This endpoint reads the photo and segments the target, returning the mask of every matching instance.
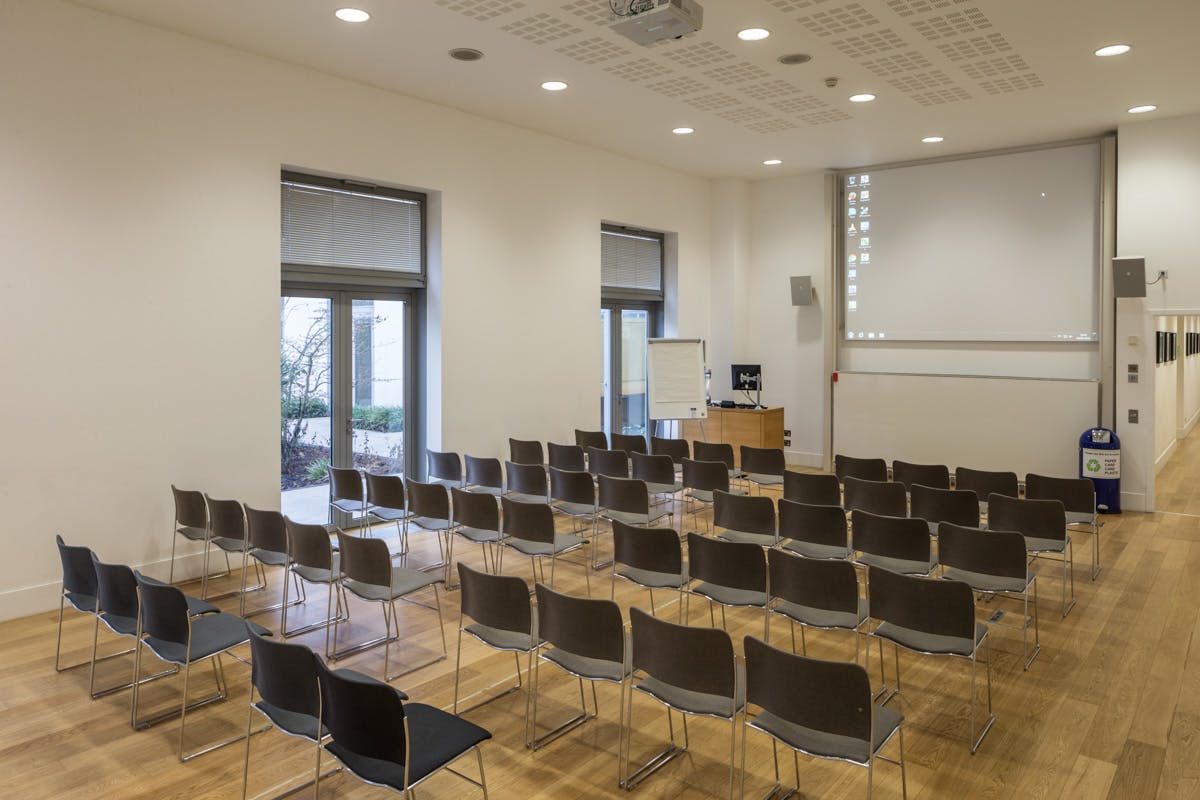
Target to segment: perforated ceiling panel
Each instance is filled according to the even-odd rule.
[[[953,85],[953,81],[947,74],[940,70],[931,70],[927,71],[912,73],[898,76],[888,80],[888,84],[899,91],[906,93],[912,93],[927,89],[943,87]]]
[[[751,83],[739,87],[738,91],[744,96],[757,100],[767,100],[786,97],[797,94],[802,91],[799,87],[782,80],[771,80],[763,82]]]
[[[904,40],[890,28],[881,29],[848,36],[831,42],[832,46],[839,50],[843,54],[852,58],[862,58],[906,47]]]
[[[703,72],[703,75],[719,83],[728,84],[735,84],[755,80],[761,80],[771,77],[769,72],[749,62],[736,62],[718,66]]]
[[[599,26],[607,26],[609,22],[609,11],[607,4],[593,0],[575,0],[562,6],[561,10],[580,18],[584,21]]]
[[[927,57],[915,50],[909,50],[905,52],[871,59],[862,62],[862,66],[879,77],[888,77],[900,73],[917,70],[929,69],[933,66]]]
[[[721,92],[717,92],[686,98],[684,102],[700,110],[713,112],[731,109],[742,105],[738,99],[729,94]]]
[[[959,102],[971,99],[971,95],[962,87],[954,86],[954,87],[938,89],[928,91],[913,93],[909,95],[914,101],[923,106],[928,106]]]
[[[664,66],[658,61],[643,57],[605,67],[605,71],[624,80],[639,82],[665,76],[671,72],[670,68]]]
[[[798,127],[796,124],[786,120],[775,118],[769,118],[763,120],[746,123],[743,127],[759,134],[767,134],[778,133],[794,129]]]
[[[929,13],[933,11],[949,8],[955,5],[971,2],[973,0],[887,0],[888,7],[899,16],[906,17],[918,14]]]
[[[986,59],[960,65],[961,69],[969,77],[976,80],[980,80],[1029,71],[1029,67],[1024,58],[1016,54],[1006,56]]]
[[[693,68],[705,67],[735,58],[734,53],[711,42],[704,41],[670,52],[665,52],[663,56],[673,61],[682,67]]]
[[[831,0],[765,0],[768,4],[785,13],[789,13],[807,9],[829,2]]]
[[[827,108],[827,104],[823,101],[810,95],[800,95],[769,104],[774,108],[786,114],[793,115],[798,115],[805,112]]]
[[[836,109],[823,110],[808,112],[800,115],[800,119],[810,125],[821,125],[834,123],[849,120],[853,118],[851,115]]]
[[[991,95],[1002,94],[1043,87],[1045,82],[1036,74],[1031,72],[1009,77],[980,81],[978,86]]]
[[[761,109],[750,106],[741,106],[729,110],[717,113],[717,116],[731,122],[740,123],[764,120],[770,116]]]
[[[617,45],[606,39],[599,37],[591,37],[561,46],[555,51],[584,64],[595,64],[630,55],[631,51]]]
[[[912,23],[914,29],[928,40],[933,41],[972,33],[991,28],[991,23],[985,15],[977,8],[968,8],[964,10],[918,20]]]
[[[845,6],[818,10],[810,14],[799,18],[798,22],[816,36],[823,38],[847,33],[853,31],[878,25],[880,21],[859,3],[851,3]]]
[[[959,61],[995,55],[1012,51],[1013,47],[1001,33],[992,33],[986,35],[969,37],[950,42],[938,44],[937,49],[950,61]]]
[[[676,76],[663,81],[647,84],[646,88],[650,90],[669,97],[679,97],[703,91],[708,88],[706,84],[687,76]]]
[[[545,13],[537,13],[511,22],[503,26],[503,30],[535,44],[542,45],[569,36],[581,33],[580,29],[569,23]]]
[[[474,19],[485,22],[510,12],[524,8],[526,4],[521,0],[435,0],[436,4],[449,10],[457,12]]]

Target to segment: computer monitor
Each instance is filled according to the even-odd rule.
[[[735,364],[731,366],[732,378],[732,388],[736,391],[758,391],[762,390],[761,381],[761,365]]]

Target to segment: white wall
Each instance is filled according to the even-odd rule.
[[[1148,288],[1147,298],[1118,300],[1117,337],[1116,427],[1123,445],[1122,507],[1141,511],[1153,509],[1154,479],[1156,413],[1155,382],[1145,377],[1155,375],[1155,345],[1151,311],[1194,311],[1200,307],[1200,269],[1195,265],[1200,248],[1200,228],[1195,223],[1200,216],[1200,114],[1182,117],[1153,119],[1124,124],[1118,130],[1117,256],[1145,256],[1148,279],[1153,279],[1159,269],[1168,269],[1168,279]],[[1143,378],[1134,385],[1124,379],[1128,364],[1136,364]],[[1130,409],[1139,411],[1139,423],[1132,424],[1127,421]]]
[[[1154,366],[1154,440],[1155,472],[1160,471],[1176,448],[1179,376],[1180,370],[1179,340],[1177,335],[1177,360],[1171,361],[1164,360]],[[1177,333],[1179,317],[1174,316],[1157,316],[1155,320],[1155,332]]]
[[[7,456],[0,468],[0,499],[13,514],[9,529],[36,543],[0,568],[0,618],[51,607],[60,573],[50,536],[94,546],[105,559],[147,566],[160,575],[171,544],[170,482],[272,508],[278,504],[279,171],[285,165],[431,191],[430,445],[485,455],[504,453],[507,437],[555,439],[594,419],[601,352],[598,332],[600,220],[614,220],[678,234],[678,335],[709,337],[709,182],[507,125],[50,0],[0,4],[0,109],[0,209],[6,220],[0,239],[0,369],[8,379],[3,397]]]

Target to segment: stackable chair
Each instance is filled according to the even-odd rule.
[[[450,496],[446,486],[436,483],[424,483],[406,478],[405,483],[408,502],[408,510],[412,515],[407,522],[410,533],[413,526],[433,534],[437,539],[440,561],[419,568],[423,570],[447,569],[449,564],[446,551],[454,524],[451,518]]]
[[[997,530],[987,531],[941,522],[938,532],[938,549],[943,578],[965,582],[977,593],[1017,598],[1022,604],[1022,623],[1019,627],[1022,632],[1024,670],[1027,670],[1040,651],[1040,641],[1038,629],[1038,602],[1036,577],[1029,568],[1023,536],[1019,532]],[[1035,636],[1032,652],[1028,640],[1028,630],[1032,623]],[[1005,615],[1001,613],[990,616],[991,623],[998,624]],[[1033,597],[1032,615],[1030,611],[1030,593]]]
[[[683,561],[681,542],[676,531],[669,528],[641,528],[616,521],[612,524],[614,540],[614,556],[610,599],[615,598],[615,584],[618,577],[649,590],[651,615],[655,614],[654,589],[666,589],[678,593],[678,618],[682,623],[684,603],[683,592],[689,580],[687,565]]]
[[[268,722],[269,726],[289,736],[307,741],[316,747],[316,767],[312,778],[298,785],[293,782],[278,785],[256,796],[284,797],[309,786],[314,786],[314,796],[319,796],[320,780],[338,772],[340,767],[321,773],[321,743],[329,736],[324,724],[319,684],[319,657],[305,645],[277,642],[251,630],[249,639],[252,664],[247,719],[246,751],[244,756],[242,798],[246,800],[248,793],[253,720],[256,712]],[[332,672],[349,680],[374,681],[368,677],[350,669],[339,669]],[[403,700],[409,699],[400,689],[392,689]]]
[[[1095,486],[1089,478],[1058,478],[1029,473],[1025,477],[1025,499],[1054,499],[1063,503],[1066,514],[1066,523],[1068,527],[1087,530],[1092,535],[1092,564],[1091,577],[1094,581],[1100,571],[1099,548],[1099,529],[1103,523],[1099,520],[1096,502]]]
[[[837,478],[842,481],[849,477],[867,481],[882,482],[889,481],[886,461],[881,458],[856,458],[840,454],[836,454],[834,458],[834,472]]]
[[[502,544],[530,558],[535,583],[540,580],[544,582],[544,564],[539,578],[539,561],[549,558],[551,562],[551,573],[549,585],[553,587],[556,564],[559,556],[582,549],[587,541],[575,534],[556,532],[552,508],[544,503],[526,503],[505,496],[502,501],[502,528],[504,535]],[[586,559],[581,564],[590,595],[590,569]],[[500,567],[502,572],[504,549],[500,556]]]
[[[368,521],[374,519],[386,524],[390,523],[395,525],[398,538],[398,555],[405,559],[408,552],[408,524],[413,515],[408,506],[404,477],[397,475],[379,475],[368,472],[365,476]],[[366,527],[363,531],[364,535],[371,535],[370,527]]]
[[[775,503],[771,498],[760,496],[735,495],[719,490],[714,492],[713,529],[720,529],[716,534],[717,538],[737,542],[748,542],[763,547],[774,547],[780,542],[776,524]]]
[[[646,778],[688,750],[687,715],[700,716],[726,720],[730,723],[729,778],[729,798],[733,798],[738,715],[745,710],[745,667],[737,661],[729,635],[722,629],[692,627],[659,620],[636,606],[630,609],[632,682],[627,697],[624,787],[631,790]],[[633,729],[633,698],[635,693],[646,696],[667,707],[670,741],[666,748],[635,769],[631,768],[631,741]],[[683,716],[683,747],[675,742],[672,709]]]
[[[364,489],[362,473],[358,469],[330,466],[328,467],[329,483],[329,522],[342,529],[336,511],[349,515],[349,523],[346,528],[369,524],[367,500]]]
[[[840,506],[807,504],[784,499],[778,501],[779,523],[779,535],[782,548],[808,558],[823,559],[848,560],[853,554],[849,534],[846,514]]]
[[[58,619],[55,659],[55,670],[60,673],[67,670],[78,668],[90,663],[85,661],[66,666],[61,665],[61,654],[62,634],[65,608],[68,603],[73,609],[86,615],[96,615],[98,586],[93,560],[94,555],[90,548],[82,546],[67,545],[59,534],[55,539],[62,567],[62,578]],[[93,646],[93,660],[95,651]]]
[[[355,536],[339,531],[338,537],[341,568],[344,574],[342,581],[345,590],[365,601],[381,605],[385,623],[385,636],[337,650],[339,618],[334,618],[332,652],[329,657],[335,661],[352,654],[384,644],[383,680],[389,681],[448,658],[437,583],[443,583],[443,578],[430,575],[424,571],[392,566],[389,552],[383,540]],[[436,612],[443,653],[438,656],[393,674],[389,673],[391,643],[400,639],[400,626],[397,614],[396,600],[403,600]],[[434,606],[412,600],[409,595],[425,589],[432,589]]]
[[[453,713],[466,713],[522,689],[521,656],[526,657],[526,674],[532,684],[532,658],[540,641],[538,609],[531,606],[531,594],[524,580],[516,576],[491,575],[477,571],[459,562],[457,566],[461,590],[461,603],[457,637]],[[460,710],[461,655],[464,632],[493,650],[513,652],[516,666],[517,683],[498,693],[490,694],[494,686],[482,690],[463,700],[483,695],[482,699]],[[525,714],[526,719],[525,742],[528,747],[532,739],[529,719],[530,701],[527,695]]]
[[[577,445],[570,445],[548,442],[548,466],[566,471],[572,471],[587,472],[587,463],[583,448]]]
[[[1053,553],[1062,563],[1062,590],[1061,613],[1064,618],[1075,605],[1073,547],[1066,525],[1066,513],[1062,502],[1053,499],[1035,500],[1020,499],[994,494],[989,497],[988,526],[990,530],[1016,531],[1024,535],[1027,555],[1044,558]],[[1070,587],[1070,597],[1068,601],[1068,583]]]
[[[751,484],[758,486],[760,490],[765,487],[782,487],[787,469],[783,450],[775,448],[760,448],[742,445],[740,449],[741,470],[745,473],[746,480]]]
[[[677,479],[674,463],[668,455],[651,455],[635,452],[631,454],[632,464],[632,477],[646,482],[648,493],[659,498],[657,502],[670,502],[676,493],[682,489],[682,482]]]
[[[565,470],[550,465],[549,470],[551,507],[555,511],[573,519],[574,533],[580,533],[583,527],[594,528],[598,512],[596,490],[596,485],[591,474],[581,470]],[[582,520],[586,525],[579,525]]]
[[[859,553],[855,560],[857,564],[885,569],[899,574],[929,576],[938,563],[937,556],[932,550],[931,539],[927,523],[922,519],[915,518],[878,515],[855,509],[851,516],[854,549]]]
[[[139,602],[130,725],[140,730],[178,716],[180,720],[179,759],[184,762],[241,740],[245,733],[188,752],[186,745],[186,720],[188,711],[226,698],[228,693],[221,656],[227,653],[239,661],[245,661],[232,652],[233,648],[246,643],[252,630],[264,635],[271,635],[266,629],[233,614],[215,613],[191,618],[186,597],[177,587],[147,581],[135,573]],[[160,660],[183,671],[183,680],[180,708],[148,719],[139,719],[138,712],[142,649],[148,649]],[[202,700],[188,703],[191,666],[211,659],[217,692]]]
[[[693,518],[699,513],[695,503],[710,506],[714,503],[714,492],[725,491],[734,494],[742,494],[741,490],[731,490],[728,469],[723,461],[698,461],[684,458],[682,462],[682,476],[683,496],[692,510]]]
[[[840,481],[836,475],[825,473],[804,473],[787,470],[784,474],[783,491],[783,499],[812,505],[841,506],[842,501]]]
[[[468,454],[464,456],[465,468],[464,488],[471,492],[496,496],[504,495],[503,471],[500,459],[477,457]]]
[[[549,502],[549,488],[546,468],[540,464],[520,464],[510,461],[505,464],[507,491],[507,496],[520,502],[535,502],[544,504]]]
[[[575,443],[586,452],[590,448],[594,448],[602,450],[609,449],[609,443],[606,434],[602,431],[586,431],[575,428]]]
[[[463,468],[459,454],[455,452],[440,452],[427,449],[427,472],[428,482],[442,485],[448,488],[462,488],[463,482]]]
[[[448,565],[454,563],[453,540],[458,536],[481,546],[485,570],[498,574],[498,554],[496,550],[502,537],[500,522],[499,505],[495,497],[451,487],[453,532],[448,543]],[[446,574],[447,590],[456,588],[450,584],[450,567],[447,566]]]
[[[893,460],[892,465],[892,480],[903,484],[910,493],[913,486],[920,485],[932,488],[946,490],[950,489],[950,477],[948,467],[944,465],[922,464],[916,464],[898,460]]]
[[[927,521],[931,535],[937,532],[939,524],[945,522],[969,528],[978,528],[980,524],[980,514],[977,496],[971,491],[934,488],[924,485],[916,484],[911,487],[909,516]]]
[[[621,754],[623,746],[625,690],[630,669],[628,640],[619,606],[611,600],[574,597],[558,593],[539,582],[535,587],[537,597],[539,632],[542,641],[535,658],[531,683],[532,709],[530,718],[531,748],[536,751],[598,716],[597,682],[616,683],[620,689],[617,782],[621,780]],[[541,677],[540,665],[544,660],[579,680],[581,712],[539,736],[537,723]],[[592,711],[588,711],[583,687],[584,681],[590,682],[593,698]]]
[[[204,542],[208,534],[207,508],[202,491],[182,490],[172,484],[171,488],[173,493],[175,513],[170,572],[168,582],[174,583],[173,577],[178,537],[182,537],[189,541]]]
[[[727,443],[712,443],[697,440],[693,442],[693,460],[698,461],[718,461],[725,464],[730,481],[739,480],[745,477],[743,471],[736,466],[732,445]]]
[[[242,568],[242,579],[239,597],[239,615],[245,617],[282,610],[283,606],[281,602],[246,612],[247,574],[247,564],[253,558],[261,587],[266,587],[265,566],[281,567],[284,583],[288,580],[290,560],[284,517],[279,511],[261,510],[244,505],[248,546],[245,550]],[[302,602],[298,597],[293,604]]]
[[[287,624],[288,610],[291,605],[288,598],[289,584],[286,574],[284,581],[284,603],[281,615],[281,637],[286,638],[325,628],[325,653],[327,658],[331,652],[331,628],[335,620],[340,622],[349,620],[349,608],[342,583],[343,574],[341,570],[340,553],[334,553],[329,534],[323,525],[296,523],[285,516],[285,529],[287,533],[291,575],[296,582],[303,602],[307,600],[305,584],[325,586],[327,590],[327,609],[324,619],[289,630]]]
[[[96,603],[91,666],[89,672],[89,695],[95,699],[132,687],[132,681],[97,690],[95,686],[95,663],[117,656],[133,653],[133,648],[102,658],[97,657],[98,638],[101,622],[112,633],[125,639],[133,640],[133,646],[137,647],[137,630],[139,610],[137,579],[133,570],[129,566],[101,562],[95,554],[90,553],[96,579]],[[189,596],[184,596],[189,616],[217,613],[220,609],[213,605]],[[139,679],[142,684],[179,671],[173,666],[165,671]],[[144,579],[148,584],[167,585],[150,579]]]
[[[480,743],[492,737],[488,730],[429,705],[404,702],[393,687],[385,683],[337,675],[318,663],[323,719],[331,737],[324,750],[335,757],[348,771],[367,783],[392,789],[410,798],[415,796],[414,789],[431,775],[444,769],[482,790],[486,799],[487,788]],[[476,782],[450,765],[472,751],[476,756],[480,778]]]
[[[762,547],[752,543],[726,541],[705,537],[693,532],[687,535],[689,582],[687,589],[685,619],[690,620],[690,599],[693,594],[709,600],[710,622],[715,628],[714,603],[720,606],[722,613],[722,629],[726,629],[725,607],[735,607],[759,609],[763,610],[764,636],[767,628],[768,582],[767,566]]]
[[[962,467],[955,467],[955,489],[975,492],[978,499],[981,514],[986,516],[988,512],[988,499],[991,494],[997,494],[1015,498],[1019,497],[1019,485],[1017,475],[1012,472],[978,470]]]
[[[619,521],[631,525],[649,527],[665,517],[669,519],[669,524],[674,528],[674,514],[669,508],[651,505],[649,491],[646,483],[640,479],[610,477],[601,474],[598,478],[598,493],[597,506],[598,516],[612,522]],[[593,568],[598,570],[611,562],[598,562],[597,557],[598,536],[593,536]]]
[[[540,441],[532,440],[520,440],[509,438],[510,456],[508,461],[517,464],[542,466],[545,461],[544,452]]]
[[[682,468],[682,460],[692,457],[687,440],[683,439],[652,437],[650,441],[650,452],[654,455],[666,455],[670,457],[676,466],[677,470]]]
[[[844,495],[844,507],[847,512],[862,510],[877,514],[891,516],[906,516],[908,512],[907,493],[903,484],[896,482],[879,482],[859,479],[854,477],[847,477],[843,479]]]
[[[595,476],[605,476],[617,478],[630,478],[630,456],[623,450],[610,450],[593,447],[588,447],[587,452],[588,471]]]
[[[899,652],[900,647],[916,653],[957,657],[970,660],[971,669],[970,732],[968,740],[971,752],[975,752],[996,720],[992,710],[990,664],[990,646],[987,623],[976,623],[972,588],[966,582],[903,576],[875,566],[868,570],[869,594],[869,616],[878,622],[869,633],[879,639],[892,642],[895,660],[896,686],[885,698],[884,704],[901,691]],[[976,672],[981,646],[987,652],[986,669],[987,717],[976,736]],[[869,660],[869,646],[865,651]]]
[[[246,561],[246,552],[250,546],[247,535],[247,524],[243,506],[239,501],[214,499],[205,494],[205,500],[208,507],[209,529],[209,536],[205,543],[204,576],[202,580],[201,598],[207,600],[216,600],[239,596],[239,609],[244,603],[244,596],[247,591],[257,591],[265,588],[265,575],[261,576],[260,582],[254,586],[246,587],[244,577],[238,589],[233,590],[214,596],[208,595],[208,567],[210,546],[214,546],[224,553],[227,563],[229,554],[233,553],[241,555],[244,569]]]
[[[746,775],[746,740],[752,728],[771,737],[776,784],[769,796],[787,797],[799,793],[800,782],[798,752],[814,757],[851,763],[867,768],[867,798],[872,796],[874,760],[879,759],[900,766],[903,798],[907,798],[902,714],[872,702],[870,682],[866,670],[857,664],[816,660],[781,651],[752,636],[745,636],[747,711],[745,715],[741,767],[743,797]],[[797,788],[784,792],[779,771],[777,743],[792,749]],[[895,736],[899,741],[898,761],[885,757],[880,753]],[[751,705],[763,709],[751,718],[748,710]]]
[[[855,634],[855,663],[859,657],[860,641],[868,611],[866,597],[860,597],[857,570],[850,562],[812,559],[771,548],[767,551],[769,592],[768,627],[772,615],[778,615],[789,620],[792,652],[796,652],[796,623],[800,624],[802,654],[807,655],[805,629],[846,630]]]
[[[634,453],[648,454],[648,449],[647,442],[644,436],[616,433],[611,434],[611,449],[624,451],[632,458]]]

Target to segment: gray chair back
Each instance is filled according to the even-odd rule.
[[[102,562],[92,553],[93,564],[97,585],[96,596],[98,610],[105,614],[130,619],[137,619],[139,607],[137,588],[138,584],[132,569],[124,564],[109,564]]]
[[[259,550],[278,553],[287,553],[287,536],[283,516],[280,512],[272,510],[259,510],[245,504],[244,508],[246,519],[249,543],[251,547]]]
[[[455,487],[451,488],[453,523],[475,529],[500,532],[500,518],[499,505],[492,495],[468,491]]]
[[[683,568],[682,548],[677,531],[669,528],[643,528],[629,525],[619,521],[613,521],[612,525],[614,540],[614,562],[632,568],[671,575],[681,575]]]
[[[675,481],[675,474],[674,463],[668,455],[649,455],[639,452],[633,452],[631,456],[632,462],[632,477],[651,483],[674,486]]]
[[[149,637],[160,640],[186,646],[190,635],[189,615],[186,597],[180,589],[171,585],[147,582],[142,576],[135,572],[134,576],[138,587],[140,616],[142,632]]]
[[[648,453],[648,447],[645,437],[636,435],[613,433],[611,436],[611,449],[616,450],[621,450],[631,456],[635,453]]]
[[[990,494],[998,494],[1016,498],[1019,492],[1018,479],[1016,474],[1012,472],[992,471],[977,470],[963,467],[955,467],[955,489],[973,491],[977,496],[979,502],[986,503]]]
[[[783,477],[786,472],[786,462],[783,450],[775,448],[761,448],[742,445],[740,449],[741,462],[740,466],[743,471],[749,473]]]
[[[509,461],[517,464],[536,465],[541,466],[545,461],[541,442],[534,440],[520,440],[509,438],[510,452]]]
[[[330,465],[328,469],[330,492],[330,501],[337,500],[364,501],[363,477],[358,469],[337,467]]]
[[[332,571],[333,551],[329,534],[323,525],[298,523],[285,516],[285,528],[288,539],[288,553],[294,564],[322,570]]]
[[[516,493],[546,497],[548,493],[548,481],[545,468],[540,464],[520,464],[509,460],[505,465],[507,488],[510,493]]]
[[[886,460],[879,458],[856,458],[836,453],[834,461],[835,474],[839,480],[845,480],[848,476],[864,480],[883,482],[888,480]]]
[[[409,506],[408,510],[415,516],[439,520],[448,520],[450,516],[449,495],[446,487],[440,484],[415,481],[407,478],[405,482]]]
[[[629,456],[624,450],[606,450],[593,447],[588,447],[587,451],[588,455],[588,471],[594,475],[604,475],[617,478],[628,478],[630,474]]]
[[[211,535],[215,538],[221,538],[235,540],[246,540],[246,520],[242,504],[235,500],[221,500],[206,496]]]
[[[928,526],[924,520],[906,517],[879,515],[857,509],[851,513],[851,520],[854,550],[882,557],[929,563],[931,559],[931,539]]]
[[[911,630],[942,636],[973,640],[975,635],[975,607],[972,589],[966,582],[900,575],[871,565],[868,569],[869,601],[869,617]]]
[[[551,500],[573,503],[595,507],[596,503],[596,485],[591,474],[585,471],[565,470],[551,466],[549,470]]]
[[[938,547],[939,563],[946,567],[992,576],[1028,579],[1028,564],[1024,537],[1016,531],[984,530],[942,522],[938,528]]]
[[[382,539],[356,536],[339,530],[337,534],[340,555],[341,569],[347,580],[367,585],[392,588],[392,571],[391,558],[386,542]]]
[[[502,466],[499,459],[493,458],[476,457],[468,454],[464,456],[465,466],[465,485],[475,487],[483,487],[497,489],[502,491],[504,487]]]
[[[776,598],[802,606],[835,612],[856,613],[859,605],[859,588],[856,568],[848,561],[810,559],[773,548],[767,551],[770,594],[772,598]]]
[[[397,475],[378,475],[367,472],[365,476],[366,486],[366,499],[369,504],[381,508],[401,511],[407,508],[404,478]]]
[[[840,482],[836,475],[824,473],[804,473],[793,471],[785,471],[783,497],[788,500],[812,505],[833,506],[840,506],[842,502]]]
[[[844,490],[844,506],[847,511],[864,510],[876,514],[892,516],[906,516],[908,512],[907,494],[904,485],[896,482],[879,482],[848,477],[843,480]]]
[[[1067,512],[1090,514],[1096,514],[1096,501],[1095,486],[1089,478],[1062,478],[1045,476],[1029,472],[1025,477],[1025,499],[1052,499],[1062,502]]]
[[[778,505],[779,517],[779,538],[835,547],[849,547],[849,536],[846,514],[840,506],[832,505],[820,505],[801,503],[781,498]]]
[[[461,459],[457,452],[442,452],[427,450],[427,473],[430,480],[436,479],[457,482],[461,482],[463,476]]]
[[[683,459],[692,457],[686,439],[663,438],[651,436],[650,452],[655,455],[666,455],[671,457],[674,463],[681,464]]]
[[[199,491],[187,490],[182,490],[172,485],[171,487],[174,499],[175,509],[175,518],[177,527],[191,527],[203,529],[207,526],[207,510],[203,493]]]
[[[685,488],[704,491],[728,491],[730,487],[729,471],[725,463],[721,461],[699,461],[685,458],[682,462],[682,483]]]
[[[692,532],[687,535],[689,572],[691,579],[728,588],[767,593],[767,567],[763,547],[751,543],[733,542],[710,538]]]
[[[251,681],[263,700],[271,706],[289,713],[315,718],[321,714],[321,703],[316,654],[307,646],[267,638],[250,628],[249,637],[252,665]],[[289,727],[288,733],[297,732]]]
[[[565,445],[548,441],[547,445],[549,457],[548,462],[549,466],[563,470],[576,471],[587,471],[587,466],[583,448],[578,445]]]
[[[603,450],[609,448],[608,438],[603,431],[588,431],[577,429],[575,431],[575,440],[576,444],[585,450],[592,447]]]
[[[535,587],[538,609],[539,637],[552,646],[577,656],[622,664],[625,664],[625,632],[620,606],[608,599],[575,597],[560,593],[539,582]]]
[[[932,524],[947,522],[971,528],[978,528],[980,523],[979,503],[974,492],[965,490],[954,490],[934,488],[919,484],[911,486],[911,503],[910,516],[923,519]]]
[[[552,508],[545,503],[533,503],[516,501],[509,497],[503,497],[501,501],[502,505],[503,532],[507,536],[528,541],[553,544],[555,535],[555,527]]]
[[[649,496],[645,481],[636,479],[611,477],[601,474],[599,478],[599,492],[598,501],[600,508],[634,514],[649,514]]]
[[[669,685],[704,694],[726,697],[731,700],[730,715],[735,713],[736,667],[732,641],[727,633],[719,628],[693,627],[671,623],[654,617],[637,607],[631,607],[630,612],[633,668]]]
[[[718,461],[725,465],[727,471],[734,471],[736,467],[732,445],[725,443],[712,443],[696,440],[693,443],[693,457],[695,461]]]
[[[892,480],[903,484],[910,492],[914,485],[921,485],[946,490],[950,489],[949,469],[946,465],[916,464],[898,460],[894,460],[892,464]]]
[[[66,593],[94,597],[97,593],[97,579],[93,560],[94,556],[92,549],[82,546],[67,545],[59,534],[55,538],[62,567],[62,591]]]
[[[713,521],[715,526],[733,531],[773,536],[777,535],[775,502],[770,497],[760,496],[734,495],[724,491],[715,491],[714,496]]]
[[[1061,501],[1054,499],[1018,499],[992,493],[988,499],[988,529],[1016,531],[1026,537],[1061,541],[1067,539],[1065,507]]]
[[[525,580],[517,576],[493,575],[475,570],[461,562],[456,562],[460,581],[462,613],[480,624],[488,627],[532,636],[532,619],[531,598]]]

